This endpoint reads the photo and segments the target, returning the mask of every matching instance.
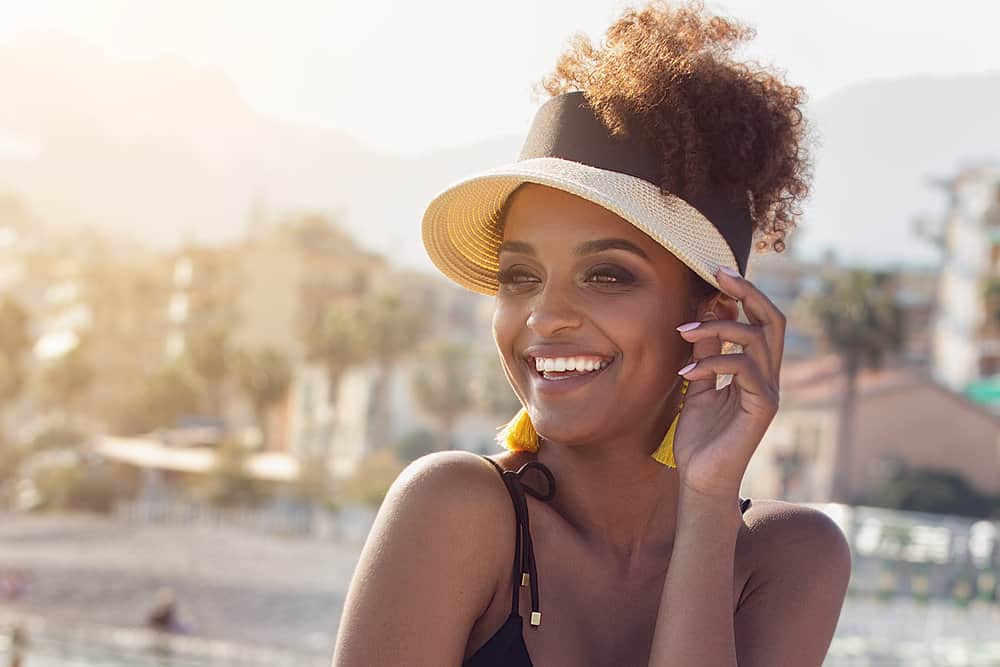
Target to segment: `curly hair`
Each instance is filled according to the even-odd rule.
[[[805,145],[809,127],[799,107],[806,101],[805,89],[787,84],[782,74],[755,62],[737,62],[731,57],[734,47],[755,37],[755,30],[736,21],[707,13],[701,0],[682,5],[655,0],[641,10],[629,9],[609,28],[599,49],[584,35],[576,34],[560,57],[553,72],[542,80],[539,87],[552,96],[579,90],[608,128],[615,134],[637,132],[662,155],[661,190],[686,199],[711,188],[736,203],[748,204],[758,237],[756,251],[784,251],[786,233],[795,226],[801,203],[808,195],[813,168]]]

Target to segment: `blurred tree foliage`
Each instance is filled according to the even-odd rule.
[[[894,275],[890,273],[853,269],[826,278],[818,294],[805,300],[801,306],[825,347],[835,352],[842,360],[846,384],[840,407],[838,437],[834,480],[833,501],[850,502],[847,486],[847,472],[851,464],[858,374],[865,367],[880,368],[887,354],[901,349],[905,340],[905,327],[903,310],[896,302]]]
[[[152,431],[158,428],[174,426],[180,416],[195,413],[198,409],[200,396],[196,380],[185,365],[178,363],[170,363],[146,377],[138,396],[124,406],[116,418],[116,429],[119,433],[135,435]]]
[[[894,509],[983,518],[1000,518],[1000,498],[981,493],[969,485],[964,478],[954,473],[939,470],[901,467],[863,504]]]
[[[408,463],[424,455],[434,451],[438,443],[439,438],[433,433],[425,429],[417,429],[407,433],[393,443],[392,450],[397,457],[402,461]]]
[[[489,354],[481,354],[475,361],[473,380],[471,386],[476,405],[489,414],[507,417],[511,417],[522,407],[520,401],[513,391],[505,374],[498,355],[494,352]]]
[[[138,489],[136,480],[119,467],[105,462],[85,459],[77,462],[53,463],[37,466],[31,471],[30,479],[38,496],[37,509],[50,510],[79,510],[111,514],[117,501],[135,495]]]
[[[994,333],[1000,331],[1000,278],[992,277],[986,281],[983,287],[983,296],[985,315],[983,325],[987,333]]]
[[[392,484],[405,467],[404,463],[389,450],[385,449],[374,452],[366,457],[359,466],[355,474],[344,483],[343,492],[345,499],[372,506],[377,506],[381,503]]]
[[[269,439],[269,433],[267,416],[268,410],[285,396],[291,383],[292,373],[287,357],[275,348],[265,347],[251,350],[240,350],[235,356],[236,373],[241,387],[252,406],[261,436],[261,445],[267,447]]]
[[[208,499],[213,503],[224,507],[245,506],[256,506],[263,500],[265,493],[260,483],[249,475],[246,466],[251,452],[243,445],[236,441],[226,440],[217,447],[217,461],[208,481]]]
[[[400,359],[415,350],[417,345],[428,329],[430,321],[428,310],[405,299],[401,291],[392,290],[371,293],[362,303],[358,312],[357,321],[365,347],[365,357],[375,361],[378,366],[378,374],[374,383],[369,421],[371,441],[376,448],[388,447],[392,429],[388,390],[390,379]]]
[[[337,394],[343,374],[351,367],[366,361],[371,353],[360,320],[361,310],[357,304],[337,304],[329,306],[306,336],[307,358],[322,363],[326,370],[330,390],[329,399],[331,404],[335,404],[339,401]]]
[[[468,345],[435,340],[416,356],[412,380],[414,396],[422,408],[439,422],[439,440],[437,449],[442,450],[450,449],[454,446],[453,439],[454,426],[459,417],[475,405],[471,387],[474,372],[472,367],[473,353]]]
[[[299,498],[329,510],[336,510],[339,506],[339,486],[331,474],[327,458],[320,453],[303,453],[298,456],[299,470],[299,478],[294,490]]]
[[[90,359],[87,340],[82,339],[75,347],[55,359],[43,371],[41,377],[41,387],[43,396],[48,403],[62,410],[67,422],[72,421],[78,406],[82,403],[96,378],[97,372]]]
[[[185,359],[195,374],[203,384],[206,396],[205,409],[212,416],[222,418],[224,403],[224,387],[230,371],[230,360],[232,353],[229,330],[219,327],[196,332],[188,340],[185,349]]]
[[[31,345],[29,314],[14,298],[5,297],[0,300],[0,417],[2,417],[2,410],[19,396],[25,385],[26,373],[24,366],[24,358]],[[0,427],[0,441],[2,443],[4,433]],[[0,426],[4,423],[0,418]]]

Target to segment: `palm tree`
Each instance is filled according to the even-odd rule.
[[[96,370],[89,358],[89,346],[85,340],[81,340],[76,346],[59,357],[44,371],[41,378],[43,394],[48,401],[62,410],[64,420],[68,422],[72,419],[76,407],[85,396],[95,380]]]
[[[472,390],[473,371],[471,366],[472,354],[469,346],[445,342],[436,342],[419,355],[411,380],[414,394],[421,407],[439,421],[441,438],[439,449],[451,449],[453,445],[453,429],[458,418],[475,405]]]
[[[5,297],[0,300],[0,352],[10,357],[15,357],[24,354],[30,346],[31,342],[29,331],[29,315],[22,305],[11,297]]]
[[[118,429],[128,434],[144,433],[157,428],[169,428],[175,426],[179,417],[197,412],[200,397],[197,384],[190,371],[185,365],[175,362],[167,364],[147,375],[138,398],[128,405],[126,410],[118,419]]]
[[[241,387],[252,405],[261,437],[262,446],[267,447],[269,439],[267,416],[268,410],[285,396],[291,382],[291,370],[287,357],[279,351],[269,347],[252,350],[242,350],[236,355],[237,373]]]
[[[8,297],[0,300],[0,441],[3,441],[3,418],[4,408],[18,398],[26,381],[23,359],[31,344],[29,329],[29,317],[27,311],[14,299]]]
[[[392,431],[388,391],[390,379],[397,363],[407,352],[412,351],[425,332],[429,323],[428,311],[405,300],[398,291],[383,291],[370,296],[361,304],[358,319],[369,353],[378,366],[378,372],[372,390],[372,399],[369,414],[369,427],[370,441],[375,449],[386,447],[389,443],[389,436]]]
[[[351,366],[366,361],[370,352],[359,322],[360,310],[357,305],[348,306],[337,304],[328,307],[318,322],[306,335],[307,358],[322,363],[327,373],[329,389],[329,399],[332,404],[338,403],[338,390],[344,374]]]
[[[329,411],[330,418],[323,424],[316,424],[316,406],[309,404],[304,405],[304,445],[300,454],[305,459],[301,462],[303,471],[319,474],[321,480],[326,478],[325,463],[319,468],[310,459],[325,461],[326,451],[330,435],[337,429],[337,409],[342,378],[349,368],[368,360],[370,350],[359,322],[360,307],[355,303],[347,304],[336,303],[327,305],[305,336],[306,356],[308,360],[322,364],[326,372],[328,390],[327,401],[333,409]],[[325,481],[315,484],[306,480],[307,475],[302,478],[304,487],[315,487],[321,497],[329,485]]]
[[[474,378],[472,383],[473,395],[477,406],[491,415],[503,416],[506,420],[511,417],[522,407],[520,401],[514,393],[505,375],[497,353],[481,354],[476,361]]]
[[[208,399],[208,409],[214,417],[222,418],[223,408],[223,386],[229,374],[229,359],[231,352],[229,331],[223,328],[213,328],[196,334],[189,339],[185,355],[192,369],[205,385]]]
[[[845,376],[845,387],[839,410],[839,425],[835,458],[833,500],[837,502],[851,502],[849,480],[854,443],[853,436],[857,395],[857,376],[864,367],[880,368],[886,355],[902,347],[905,337],[904,311],[896,304],[892,273],[854,269],[825,281],[819,294],[809,299],[806,304],[807,310],[814,320],[823,343],[839,355]]]
[[[983,333],[988,334],[994,334],[1000,331],[1000,279],[994,277],[987,279],[982,289],[982,295],[985,313],[983,324]]]

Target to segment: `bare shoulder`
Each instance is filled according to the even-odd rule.
[[[391,485],[369,534],[350,585],[337,638],[334,665],[341,666],[365,665],[460,664],[473,626],[490,605],[509,555],[500,548],[509,538],[497,528],[497,513],[512,512],[505,488],[491,464],[475,454],[460,450],[428,454],[410,463]]]
[[[452,450],[427,454],[411,462],[400,474],[390,489],[389,495],[405,496],[416,500],[429,495],[435,504],[454,502],[463,512],[478,513],[488,517],[491,502],[495,506],[508,503],[505,489],[492,465],[480,456],[463,450]]]
[[[379,520],[393,525],[393,531],[402,531],[407,538],[435,541],[443,545],[442,549],[455,550],[455,539],[468,545],[468,556],[484,563],[497,554],[493,542],[503,542],[504,535],[496,529],[498,517],[512,512],[507,492],[493,466],[481,457],[470,452],[454,450],[427,454],[411,462],[401,473],[392,485],[380,510]]]
[[[819,509],[805,505],[776,500],[762,500],[754,499],[750,508],[743,514],[746,527],[746,540],[753,552],[758,566],[775,561],[787,566],[789,561],[798,561],[803,555],[822,556],[823,561],[849,565],[851,556],[847,538],[836,522],[828,515]]]
[[[851,554],[848,540],[835,521],[818,508],[781,501],[754,499],[752,505],[744,514],[744,527],[740,540],[749,564],[749,574],[738,601],[735,623],[739,665],[821,665],[835,631],[851,574]]]

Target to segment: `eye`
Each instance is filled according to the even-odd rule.
[[[522,267],[515,266],[498,271],[496,275],[497,280],[500,285],[516,285],[520,284],[538,282],[538,279]]]
[[[592,268],[586,275],[586,281],[595,283],[606,284],[631,284],[634,280],[634,276],[626,270],[620,267],[607,265]]]

